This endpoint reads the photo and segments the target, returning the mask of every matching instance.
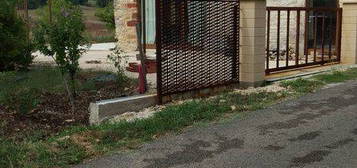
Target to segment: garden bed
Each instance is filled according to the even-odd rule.
[[[73,114],[70,103],[63,85],[63,81],[59,72],[55,67],[42,66],[33,68],[27,72],[12,72],[0,73],[0,103],[0,136],[6,137],[20,141],[30,135],[36,135],[40,139],[44,139],[61,131],[70,126],[83,126],[88,125],[89,114],[88,109],[90,103],[96,101],[115,98],[132,95],[136,95],[137,82],[132,79],[124,78],[119,79],[117,75],[113,73],[104,71],[84,70],[79,72],[76,83],[77,93],[75,104],[76,108]]]

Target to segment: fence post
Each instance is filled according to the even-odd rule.
[[[342,29],[341,58],[341,62],[344,64],[357,64],[357,0],[344,0],[343,3],[342,25]]]
[[[253,86],[257,86],[261,85],[264,81],[265,75],[265,63],[266,33],[266,0],[240,0],[240,10],[241,8],[240,17],[240,78],[240,82],[242,86],[247,87]]]

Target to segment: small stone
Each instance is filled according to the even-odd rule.
[[[222,99],[218,102],[223,103],[227,102],[227,100]]]
[[[65,120],[65,122],[70,123],[76,121],[73,119],[67,119],[69,120]]]
[[[231,111],[232,109],[233,111],[237,109],[236,106],[232,105],[231,107]]]
[[[59,140],[57,141],[62,141],[66,140],[70,138],[70,136],[65,136],[57,139]]]

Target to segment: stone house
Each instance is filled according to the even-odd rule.
[[[115,17],[117,26],[116,29],[116,34],[118,41],[119,46],[126,52],[133,52],[137,50],[137,46],[136,25],[140,17],[138,10],[140,6],[139,0],[115,0]],[[323,0],[267,0],[267,6],[286,7],[303,7],[307,6],[322,7],[337,7],[339,3],[342,3],[342,0]],[[146,47],[150,49],[155,48],[155,0],[145,0],[146,7],[145,11],[146,17],[146,32],[147,42]],[[288,16],[282,12],[281,19],[283,23],[281,26],[281,33],[286,34],[286,25],[284,21]],[[294,23],[296,20],[296,14],[292,13],[291,16],[291,22]],[[296,24],[291,24],[289,29],[293,32],[296,28]],[[274,21],[277,16],[276,14],[272,13],[272,24],[274,24]],[[271,39],[273,46],[276,39],[274,35]],[[277,29],[273,27],[271,30],[273,35]],[[293,35],[290,45],[294,45],[294,37]],[[305,17],[305,13],[301,13],[301,18]],[[302,21],[301,27],[304,27],[304,23]],[[282,39],[282,43],[285,43],[284,39]],[[301,36],[305,36],[302,33]]]

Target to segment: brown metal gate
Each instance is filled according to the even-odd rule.
[[[319,8],[297,7],[267,7],[267,39],[266,62],[266,74],[276,72],[303,67],[317,65],[322,65],[328,63],[340,63],[341,41],[341,28],[342,8]]]
[[[225,85],[238,82],[239,74],[238,61],[239,63],[239,34],[238,30],[239,24],[239,0],[156,0],[157,44],[157,59],[158,65],[157,82],[157,86],[159,101],[162,102],[162,96],[163,96],[221,85]]]

